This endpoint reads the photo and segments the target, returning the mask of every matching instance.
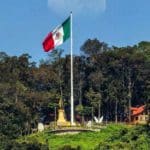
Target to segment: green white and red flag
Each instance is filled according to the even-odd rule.
[[[70,17],[68,17],[61,25],[57,27],[51,32],[50,32],[44,40],[42,44],[43,44],[43,48],[45,52],[51,51],[52,50],[56,47],[60,45],[66,41],[70,36]]]

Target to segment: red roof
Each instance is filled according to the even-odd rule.
[[[138,115],[144,112],[145,108],[145,105],[143,105],[139,107],[131,107],[132,114],[131,115],[133,116]]]

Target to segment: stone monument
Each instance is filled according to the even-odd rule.
[[[65,113],[63,105],[63,101],[64,100],[60,99],[59,104],[58,115],[57,126],[70,126],[71,125],[70,122],[67,121],[65,115]]]

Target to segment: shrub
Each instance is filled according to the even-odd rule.
[[[77,148],[73,148],[69,145],[65,145],[64,147],[58,149],[61,150],[81,150],[80,146],[77,146]]]
[[[5,144],[4,150],[49,150],[47,145],[43,145],[38,143],[19,143],[11,141],[9,144],[8,142],[6,146]]]

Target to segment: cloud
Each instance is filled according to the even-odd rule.
[[[48,0],[48,5],[50,9],[54,12],[58,14],[67,13],[69,13],[71,11],[75,14],[92,15],[94,15],[104,12],[106,9],[106,0]]]

